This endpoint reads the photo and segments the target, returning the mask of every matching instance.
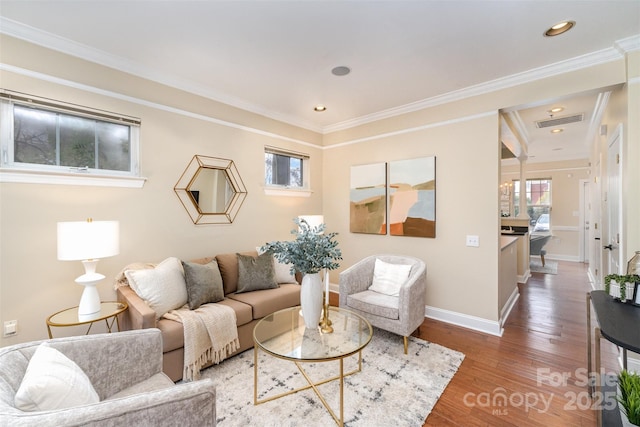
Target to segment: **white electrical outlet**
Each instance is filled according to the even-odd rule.
[[[466,246],[473,247],[479,247],[479,236],[475,235],[467,235],[466,238]]]
[[[5,321],[4,324],[4,337],[6,337],[13,336],[17,334],[17,320],[13,320],[9,321]]]

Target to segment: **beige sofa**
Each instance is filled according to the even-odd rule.
[[[239,353],[253,347],[253,328],[260,319],[278,310],[299,305],[300,301],[300,287],[298,283],[280,283],[278,288],[254,291],[242,293],[236,293],[238,285],[238,262],[236,253],[226,253],[213,257],[191,260],[191,262],[206,264],[215,259],[218,265],[222,277],[225,299],[215,304],[223,304],[232,308],[236,313],[238,333],[240,348],[234,354]],[[183,378],[184,342],[184,335],[182,323],[164,318],[156,319],[156,313],[128,286],[120,286],[116,288],[118,302],[126,302],[130,308],[121,315],[120,322],[121,330],[156,328],[161,330],[163,341],[163,370],[172,380],[177,381]],[[247,255],[257,256],[257,252],[252,251],[241,253]]]

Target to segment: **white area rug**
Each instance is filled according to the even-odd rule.
[[[542,266],[541,259],[532,258],[530,261],[530,272],[549,274],[557,274],[558,263],[555,261],[545,260],[545,266]]]
[[[363,351],[363,368],[361,372],[345,378],[344,401],[344,417],[346,426],[422,426],[429,413],[464,359],[464,354],[410,336],[409,354],[404,356],[402,337],[374,328],[374,335],[371,342]],[[253,360],[254,354],[252,349],[202,371],[202,378],[213,378],[217,387],[217,421],[219,427],[244,426],[330,426],[336,424],[311,388],[255,407],[253,403],[254,365]],[[308,384],[293,363],[267,355],[260,350],[259,369],[259,399],[279,394]],[[317,381],[337,375],[339,371],[339,361],[308,363],[303,366],[312,379]],[[331,407],[339,418],[339,386],[337,380],[319,387]],[[345,374],[357,367],[357,354],[346,359],[344,363]]]

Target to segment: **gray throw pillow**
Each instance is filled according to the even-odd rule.
[[[223,283],[216,259],[204,265],[196,263],[182,262],[185,276],[187,295],[187,302],[190,309],[193,310],[206,303],[215,303],[224,299]]]
[[[247,255],[237,254],[238,262],[238,284],[236,293],[240,293],[258,290],[271,289],[278,288],[279,286],[275,278],[275,274],[273,257],[271,253],[265,253],[256,257]]]

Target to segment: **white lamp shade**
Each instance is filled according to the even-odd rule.
[[[324,220],[323,215],[302,215],[298,217],[301,220],[305,220],[311,229],[312,229],[319,226],[324,223]]]
[[[59,260],[84,260],[104,258],[119,254],[119,221],[77,221],[75,222],[59,222],[57,225],[57,256]]]

